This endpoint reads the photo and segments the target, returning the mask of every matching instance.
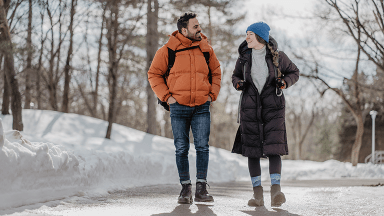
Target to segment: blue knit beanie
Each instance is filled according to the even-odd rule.
[[[266,23],[262,22],[258,22],[251,25],[247,28],[246,32],[251,31],[258,35],[268,43],[269,43],[269,34],[270,28]]]

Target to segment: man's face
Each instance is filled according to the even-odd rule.
[[[192,40],[193,41],[198,41],[202,40],[201,34],[201,28],[197,19],[195,18],[189,20],[188,27],[182,29],[182,34],[186,37]]]

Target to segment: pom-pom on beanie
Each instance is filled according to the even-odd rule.
[[[251,31],[258,35],[268,43],[269,43],[269,34],[270,28],[266,23],[262,22],[258,22],[251,25],[247,28],[246,32]]]

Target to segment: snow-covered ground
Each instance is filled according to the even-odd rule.
[[[0,210],[10,209],[26,205],[60,199],[73,196],[99,196],[115,190],[123,190],[128,188],[146,185],[173,184],[178,183],[178,176],[175,161],[173,140],[167,138],[151,135],[137,130],[114,124],[111,139],[104,139],[107,126],[107,122],[94,118],[73,114],[66,114],[58,112],[34,110],[23,110],[24,132],[12,131],[12,115],[1,116],[3,127],[0,131]],[[354,178],[384,178],[384,165],[360,164],[355,168],[349,163],[344,163],[333,160],[323,162],[283,160],[282,180],[304,180]],[[222,149],[210,147],[210,161],[208,175],[208,182],[220,182],[249,180],[246,158]],[[192,145],[190,152],[190,165],[191,176],[195,176],[195,151]],[[268,160],[262,160],[262,180],[269,180]]]

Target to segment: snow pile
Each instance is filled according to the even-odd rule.
[[[282,178],[288,180],[304,180],[325,179],[348,178],[359,178],[363,179],[376,178],[384,178],[384,165],[362,164],[358,164],[355,168],[351,163],[347,163],[341,162],[334,160],[329,160],[324,162],[304,161],[299,160],[295,161],[291,160],[283,161],[282,174]]]
[[[173,140],[166,138],[152,135],[119,125],[114,123],[111,140],[104,138],[107,126],[107,122],[94,118],[72,114],[64,114],[59,112],[32,110],[23,110],[23,117],[25,132],[11,131],[12,121],[12,116],[0,116],[3,121],[4,131],[0,123],[0,209],[9,208],[73,196],[85,196],[102,195],[109,191],[125,189],[136,186],[178,183],[178,175],[175,160]],[[344,163],[332,160],[323,163],[308,161],[295,161],[283,160],[282,180],[327,179],[348,177],[361,178],[384,178],[384,166],[368,164],[360,164],[355,168],[349,163]],[[217,182],[242,180],[249,181],[249,176],[246,158],[222,149],[210,147],[210,158],[208,176],[208,182]],[[196,153],[192,144],[190,150],[190,164],[191,180],[195,181],[196,167]],[[269,180],[268,165],[268,160],[261,160],[262,180]]]
[[[74,114],[66,114],[49,111],[23,110],[23,116],[25,132],[11,131],[12,116],[0,116],[4,121],[4,127],[5,131],[0,154],[0,209],[12,207],[77,195],[100,195],[112,190],[118,190],[136,186],[178,183],[178,175],[175,161],[173,140],[149,134],[119,125],[114,124],[111,140],[103,139],[108,124],[101,120]],[[243,158],[221,149],[212,148],[208,179],[213,182],[237,180],[238,175],[247,175],[246,165]],[[196,154],[192,144],[190,154],[191,177],[193,181],[196,171],[195,167]]]

